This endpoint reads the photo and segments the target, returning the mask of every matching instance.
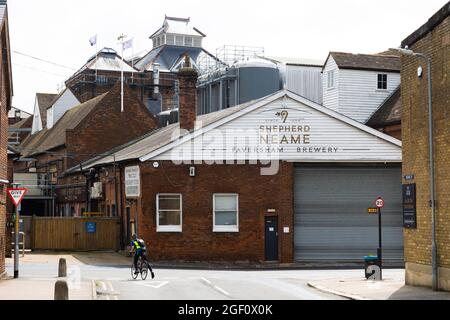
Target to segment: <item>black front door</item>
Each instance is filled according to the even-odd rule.
[[[267,217],[265,222],[265,251],[266,261],[279,261],[278,250],[278,217]]]

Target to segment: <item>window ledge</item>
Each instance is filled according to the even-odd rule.
[[[163,227],[157,227],[157,233],[182,233],[182,227],[172,226],[167,226]]]
[[[239,227],[234,226],[236,227],[214,227],[213,232],[216,233],[239,233]]]

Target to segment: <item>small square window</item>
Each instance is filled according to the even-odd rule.
[[[161,194],[157,196],[157,232],[182,232],[182,196],[179,194]]]
[[[387,90],[387,74],[378,74],[377,88],[380,90]]]
[[[216,194],[213,201],[214,211],[214,221],[213,232],[239,232],[239,198],[237,194]]]

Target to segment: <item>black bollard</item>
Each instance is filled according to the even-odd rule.
[[[67,266],[66,259],[62,259],[62,257],[59,261],[58,277],[67,277]]]
[[[54,300],[69,300],[69,294],[68,285],[66,281],[57,281],[55,284]]]

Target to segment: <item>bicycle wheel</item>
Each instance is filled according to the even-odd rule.
[[[148,262],[144,260],[142,263],[141,268],[141,276],[142,280],[146,281],[148,274],[149,266]]]
[[[136,273],[136,268],[135,270],[134,262],[131,267],[131,273],[133,280],[136,280],[139,275],[139,273]]]

